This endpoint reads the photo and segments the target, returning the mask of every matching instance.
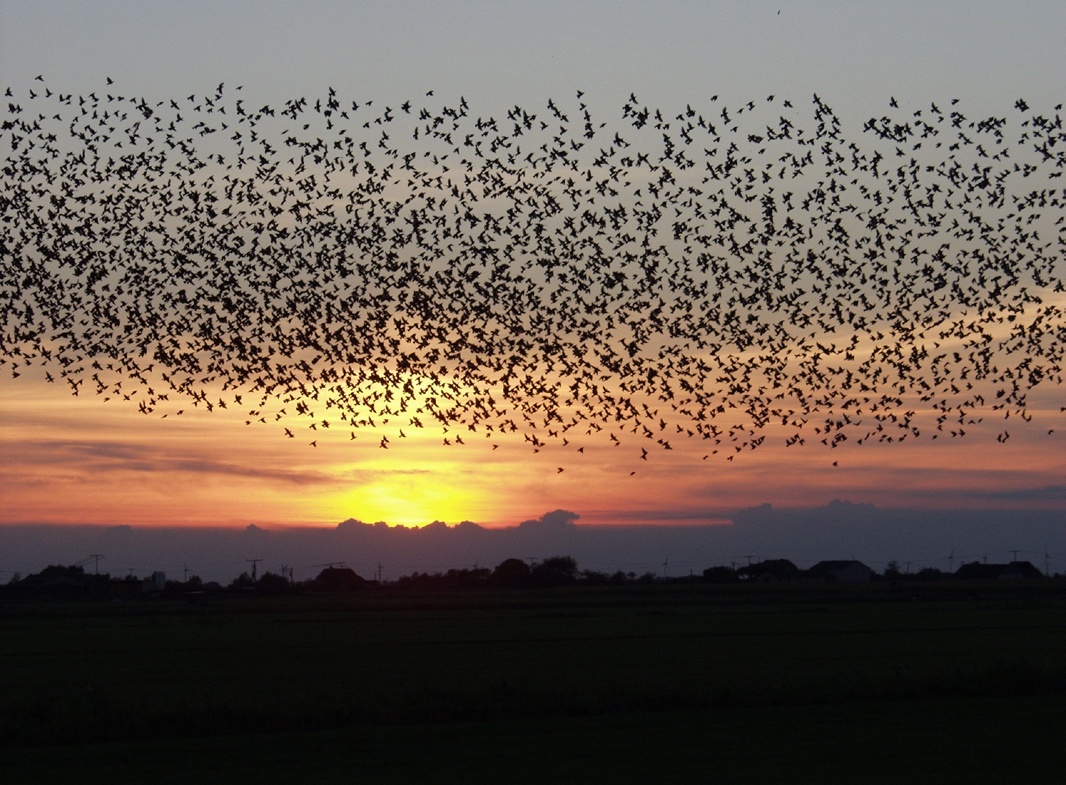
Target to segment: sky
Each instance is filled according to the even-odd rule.
[[[302,2],[0,2],[0,82],[24,90],[40,75],[58,92],[89,93],[111,79],[126,92],[158,100],[212,92],[220,82],[241,86],[251,102],[323,95],[330,86],[343,95],[394,103],[432,91],[450,101],[462,96],[479,111],[502,113],[515,104],[538,107],[581,90],[596,116],[615,118],[630,92],[652,105],[675,109],[714,95],[734,106],[772,93],[806,105],[816,92],[855,133],[893,98],[910,107],[959,99],[973,114],[1005,112],[1019,98],[1046,109],[1063,101],[1061,76],[1066,72],[1066,12],[1061,3],[835,2]],[[175,403],[144,416],[134,404],[46,384],[41,366],[0,373],[0,524],[43,523],[174,526],[323,526],[350,519],[417,526],[437,520],[507,526],[559,509],[577,512],[582,524],[697,524],[729,521],[735,511],[769,502],[777,508],[814,508],[838,498],[890,509],[1061,509],[1066,501],[1066,422],[1060,410],[1066,397],[1055,383],[1040,386],[1030,398],[1031,423],[1010,422],[1011,440],[998,442],[1002,423],[974,425],[963,438],[824,447],[815,440],[787,448],[779,437],[727,461],[690,439],[642,461],[635,437],[620,449],[607,440],[589,438],[580,458],[553,443],[535,453],[520,438],[468,438],[461,448],[443,445],[440,430],[413,431],[380,449],[382,430],[330,431],[287,440],[280,422],[261,423],[234,409],[208,411]]]

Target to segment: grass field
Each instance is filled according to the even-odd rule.
[[[165,783],[225,770],[254,774],[257,781],[350,781],[355,770],[359,781],[630,781],[713,772],[717,781],[991,781],[995,779],[1059,782],[1066,767],[1066,587],[1052,580],[1005,586],[727,586],[687,585],[410,595],[379,593],[348,597],[224,598],[202,607],[166,601],[86,605],[9,603],[1,607],[0,765],[4,782],[120,781],[146,775]]]

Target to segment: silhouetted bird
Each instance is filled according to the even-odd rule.
[[[255,109],[220,84],[213,94],[154,101],[126,94],[109,79],[104,96],[9,88],[0,139],[0,362],[19,378],[28,365],[47,365],[50,378],[155,412],[176,394],[209,411],[254,394],[247,423],[277,421],[291,409],[314,430],[330,426],[314,409],[332,409],[350,429],[442,426],[447,446],[465,445],[456,428],[494,436],[520,432],[535,452],[550,440],[571,450],[574,431],[621,446],[625,431],[671,451],[666,435],[710,441],[731,459],[774,434],[786,445],[884,442],[921,437],[921,419],[960,438],[988,412],[1028,419],[1028,395],[1036,386],[1062,385],[1064,196],[1066,134],[1058,111],[1043,113],[1019,98],[1009,116],[969,119],[952,99],[947,112],[934,103],[869,119],[856,137],[817,95],[807,117],[773,95],[734,107],[687,104],[676,113],[644,105],[632,93],[612,123],[597,122],[579,91],[575,103],[548,101],[544,113],[513,105],[498,117],[473,115],[468,104],[395,102],[400,112],[328,94]]]

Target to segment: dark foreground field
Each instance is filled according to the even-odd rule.
[[[85,605],[9,603],[0,607],[0,782],[120,782],[145,777],[164,783],[246,778],[258,782],[644,782],[651,781],[780,782],[1061,782],[1066,768],[1066,588],[1058,580],[1004,585],[733,586],[685,585],[409,596],[381,592],[349,597],[230,598],[199,606],[163,600]]]

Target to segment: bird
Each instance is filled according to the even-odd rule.
[[[340,417],[351,433],[409,416],[412,427],[449,427],[444,446],[465,444],[455,429],[521,435],[534,453],[551,442],[570,447],[573,428],[647,462],[649,450],[617,435],[626,432],[676,452],[661,432],[708,442],[703,462],[728,461],[773,442],[800,449],[939,437],[966,438],[984,415],[1030,419],[1030,392],[1061,389],[1064,318],[1054,303],[1065,289],[1061,253],[1066,223],[1058,153],[1066,139],[1055,113],[1020,98],[999,113],[968,117],[964,101],[938,98],[911,112],[890,96],[888,111],[852,126],[816,94],[807,111],[780,93],[726,107],[717,95],[664,108],[629,96],[613,121],[597,119],[584,97],[479,111],[460,101],[365,100],[328,91],[254,109],[235,91],[159,98],[67,93],[40,76],[9,88],[0,139],[8,198],[0,199],[0,248],[17,249],[0,256],[0,359],[21,380],[24,363],[41,363],[56,382],[150,414],[173,398],[210,411],[257,397],[248,425],[304,416],[315,431]]]

